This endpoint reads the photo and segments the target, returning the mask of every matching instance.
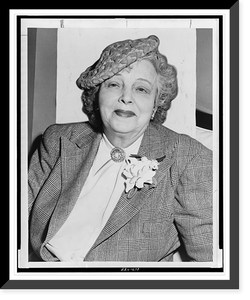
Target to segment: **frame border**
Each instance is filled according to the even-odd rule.
[[[209,289],[235,289],[239,288],[239,201],[234,200],[239,198],[239,151],[238,147],[239,143],[239,1],[236,1],[230,8],[230,98],[230,228],[234,228],[230,233],[230,280],[9,280],[9,265],[7,259],[5,268],[7,269],[5,276],[1,276],[2,282],[0,285],[2,289]],[[17,138],[18,146],[20,143],[20,133]],[[9,250],[7,246],[7,252],[5,257],[9,257]],[[8,232],[6,232],[7,242],[9,239]],[[20,158],[18,162],[18,168],[20,168]],[[20,103],[17,106],[20,112]],[[20,192],[20,187],[17,188]]]

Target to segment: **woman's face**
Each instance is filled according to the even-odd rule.
[[[120,135],[128,134],[128,136],[139,136],[144,132],[148,125],[154,108],[157,90],[157,74],[153,65],[148,60],[143,60],[134,63],[130,66],[103,83],[100,88],[99,95],[99,106],[105,133]]]

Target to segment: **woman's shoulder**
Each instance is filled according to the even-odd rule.
[[[43,135],[43,139],[46,140],[56,140],[62,137],[64,137],[72,141],[76,140],[81,137],[93,134],[95,132],[93,128],[90,124],[89,122],[76,122],[78,123],[74,123],[54,124],[50,125],[45,131]]]
[[[210,168],[213,164],[213,154],[211,150],[206,147],[201,143],[189,135],[185,134],[178,133],[162,125],[161,125],[156,127],[159,129],[157,129],[160,134],[166,150],[169,149],[168,155],[171,156],[176,163],[176,165],[178,168],[178,173],[182,174],[183,171],[190,163],[192,167],[197,166],[206,168],[206,167]]]
[[[206,147],[200,142],[194,138],[186,134],[181,133],[177,133],[177,132],[168,128],[163,125],[156,125],[156,128],[160,134],[162,138],[167,144],[169,140],[172,140],[175,145],[174,149],[178,152],[178,156],[185,156],[189,155],[192,156],[202,152],[207,153],[210,155],[212,151]]]

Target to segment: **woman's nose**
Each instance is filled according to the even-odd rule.
[[[128,88],[124,88],[121,95],[119,99],[119,102],[126,104],[130,104],[133,103],[133,98],[131,90]]]

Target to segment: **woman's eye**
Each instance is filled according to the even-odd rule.
[[[120,84],[116,82],[110,82],[107,84],[108,88],[119,88],[120,86]]]
[[[137,87],[136,90],[141,93],[147,93],[148,95],[149,91],[149,90],[143,87]]]

